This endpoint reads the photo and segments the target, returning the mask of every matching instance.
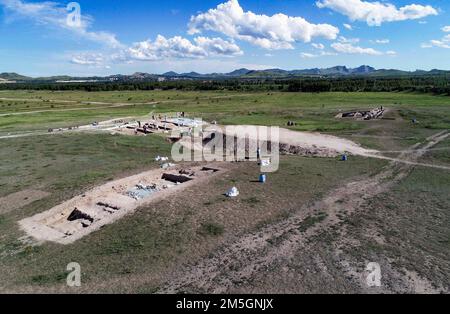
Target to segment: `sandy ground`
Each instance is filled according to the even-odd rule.
[[[318,133],[293,131],[288,129],[280,128],[279,131],[279,143],[282,144],[310,149],[312,150],[316,149],[327,151],[331,154],[337,154],[348,153],[356,155],[366,156],[377,151],[366,149],[352,141],[334,136]],[[244,125],[245,126],[235,126],[237,127],[229,126],[225,127],[225,134],[230,135],[239,134],[248,127]],[[258,127],[258,134],[267,134],[270,128],[262,126],[263,127]],[[253,135],[250,139],[256,139]]]
[[[345,154],[361,156],[386,160],[398,163],[403,163],[412,166],[418,166],[434,168],[446,170],[450,170],[448,166],[423,163],[405,158],[403,158],[404,154],[397,158],[384,156],[384,154],[393,152],[384,152],[371,149],[367,149],[356,143],[350,140],[331,135],[309,132],[300,132],[282,128],[279,128],[279,141],[280,153],[285,154],[291,154],[312,157],[336,157]],[[241,125],[239,126],[209,126],[210,130],[209,133],[224,134],[229,137],[246,138],[255,141],[259,139],[263,136],[263,141],[268,140],[264,136],[268,133],[270,128],[263,126],[255,126]],[[181,140],[180,143],[188,149],[200,151],[204,150],[204,155],[208,156],[209,151],[205,151],[201,141],[196,141],[188,137]],[[398,152],[413,155],[418,154],[423,154],[434,149],[425,145],[424,147],[413,147],[407,150]],[[248,132],[252,128],[257,132]],[[226,152],[229,154],[233,152]]]
[[[288,265],[298,252],[315,250],[311,245],[315,241],[307,241],[325,229],[338,225],[341,221],[338,212],[346,212],[347,216],[356,211],[367,202],[389,189],[404,178],[413,167],[412,166],[424,153],[427,149],[431,148],[449,136],[449,132],[441,132],[429,138],[426,143],[414,145],[413,148],[423,148],[402,154],[401,158],[410,161],[412,164],[398,163],[394,161],[376,176],[349,183],[328,193],[323,199],[310,206],[304,206],[297,213],[278,223],[265,227],[261,230],[240,236],[232,243],[225,245],[213,254],[194,265],[187,266],[175,273],[157,293],[180,293],[185,292],[208,293],[237,293],[245,291],[245,283],[255,278],[263,278],[272,273],[267,271],[271,265]],[[445,292],[445,288],[433,288],[433,284],[417,276],[403,276],[404,280],[403,285],[410,291],[418,293],[423,292]],[[341,260],[341,266],[350,279],[363,290],[369,290],[364,280],[366,275],[363,270],[354,269],[345,260]],[[326,218],[304,232],[299,231],[299,227],[311,215],[316,214],[320,211],[327,214]],[[348,240],[344,233],[341,240],[344,246]],[[326,266],[319,270],[326,275],[328,271]],[[236,283],[241,283],[244,287],[240,291]],[[338,247],[333,254],[339,255],[340,251]],[[393,268],[388,268],[387,272],[394,273]],[[379,288],[378,292],[389,292]]]
[[[173,194],[177,193],[194,184],[198,184],[224,171],[216,165],[207,165],[220,171],[205,170],[202,166],[186,166],[175,166],[168,169],[157,169],[141,173],[137,175],[110,182],[89,191],[40,214],[22,220],[18,223],[23,231],[39,244],[48,241],[64,244],[69,244],[97,230],[103,226],[112,223],[126,215],[134,212],[137,208],[155,201],[166,198]],[[147,197],[140,199],[135,199],[126,193],[140,184],[146,186],[155,184],[159,191]],[[192,180],[181,184],[162,179],[163,174],[181,175]],[[75,210],[85,215],[73,220],[69,218]],[[30,241],[25,236],[23,240]]]
[[[218,126],[208,125],[204,131],[204,138],[207,138],[214,134],[214,141],[204,144],[201,139],[189,136],[181,139],[179,143],[188,149],[196,151],[203,151],[203,156],[214,156],[211,152],[211,147],[214,146],[221,148],[223,144],[221,141],[224,136],[228,139],[236,138],[241,141],[248,140],[247,149],[242,141],[239,145],[239,156],[245,156],[244,149],[251,150],[250,155],[256,157],[256,148],[261,145],[264,154],[267,146],[272,146],[272,152],[274,148],[282,154],[290,154],[313,157],[334,157],[345,154],[364,156],[376,156],[378,151],[364,148],[352,141],[334,136],[310,132],[300,132],[282,128],[274,128],[273,134],[271,127],[261,126],[240,125],[238,126]],[[230,149],[227,142],[225,155],[235,155],[234,150]],[[223,158],[221,149],[216,157]],[[269,151],[265,153],[271,155]]]

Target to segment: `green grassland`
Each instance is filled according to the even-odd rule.
[[[450,127],[448,111],[450,103],[450,97],[407,93],[323,93],[319,94],[297,93],[248,93],[242,94],[226,92],[193,92],[159,91],[146,92],[142,91],[130,92],[34,92],[26,91],[10,92],[0,92],[0,98],[17,99],[32,99],[37,101],[0,100],[0,132],[13,132],[24,128],[36,130],[51,127],[69,126],[120,117],[147,115],[152,112],[171,112],[184,111],[195,117],[218,121],[224,124],[249,124],[285,126],[287,121],[292,120],[297,122],[296,130],[333,132],[343,130],[357,130],[365,127],[365,124],[350,120],[340,121],[333,117],[343,110],[360,109],[370,109],[381,105],[397,110],[404,120],[419,119],[423,128],[444,129]],[[29,115],[25,114],[17,115],[29,111],[48,111]],[[125,104],[130,105],[122,107],[111,107],[111,104]],[[80,103],[84,101],[101,102],[109,104]],[[73,111],[56,111],[76,108],[80,109]],[[59,101],[75,101],[78,103],[64,103]],[[156,104],[142,104],[148,102],[156,102]],[[46,102],[53,99],[54,103]]]
[[[3,235],[0,241],[0,265],[5,271],[0,274],[0,280],[7,289],[29,287],[38,291],[51,291],[55,289],[65,289],[65,266],[73,260],[83,265],[83,286],[81,291],[104,292],[151,292],[164,283],[160,275],[169,273],[184,262],[199,259],[234,235],[250,231],[288,216],[299,207],[318,198],[330,188],[339,184],[340,180],[372,174],[386,163],[357,157],[352,164],[342,164],[339,160],[287,157],[282,159],[280,172],[270,176],[270,182],[263,186],[251,182],[257,179],[258,166],[243,163],[233,172],[212,182],[207,189],[190,188],[188,192],[140,209],[136,213],[125,218],[68,246],[49,243],[38,247],[23,247],[17,239],[22,235],[17,228],[16,221],[55,205],[72,194],[79,193],[92,184],[104,182],[108,177],[91,177],[84,187],[74,186],[74,190],[58,186],[62,180],[57,176],[48,178],[46,190],[52,192],[51,196],[27,206],[21,210],[3,216],[0,226]],[[230,200],[222,195],[231,184],[239,186],[244,199]],[[75,166],[73,171],[78,174],[75,179],[83,180],[83,176]],[[109,175],[115,175],[113,170]]]
[[[267,185],[256,184],[258,169],[256,165],[244,163],[236,164],[232,171],[213,180],[206,189],[194,186],[184,193],[146,207],[68,246],[47,243],[41,246],[28,246],[17,240],[24,234],[18,229],[17,221],[48,209],[99,184],[158,166],[154,161],[155,155],[170,155],[171,144],[159,135],[140,137],[76,132],[18,138],[0,139],[0,197],[30,188],[50,192],[49,196],[11,212],[0,214],[0,291],[72,292],[65,286],[65,266],[74,260],[82,265],[83,285],[78,292],[155,292],[164,282],[165,276],[187,263],[194,263],[237,236],[288,217],[295,210],[318,199],[331,189],[365,176],[372,176],[386,166],[387,161],[354,157],[347,163],[331,158],[304,158],[296,156],[282,156],[279,172],[269,176]],[[255,93],[158,91],[144,92],[59,92],[1,91],[0,97],[0,135],[87,124],[96,121],[155,113],[185,111],[190,116],[226,124],[250,124],[286,126],[288,120],[297,122],[294,130],[319,131],[346,137],[365,146],[387,151],[405,149],[442,130],[450,129],[450,97],[405,93]],[[399,186],[348,219],[348,233],[360,239],[360,245],[348,252],[360,260],[374,256],[402,261],[423,275],[442,283],[449,279],[444,270],[448,267],[449,229],[449,171],[433,170],[417,167]],[[334,116],[343,110],[373,108],[381,105],[389,109],[384,120],[370,121],[338,120]],[[450,143],[448,139],[424,156],[423,162],[449,166],[448,149]],[[365,227],[371,220],[380,225],[380,232],[388,240],[383,246],[374,246],[364,235]],[[330,252],[336,245],[332,231],[317,240],[317,251]],[[230,200],[222,195],[232,184],[240,187],[242,198]],[[306,230],[324,217],[311,217],[302,228]],[[114,107],[105,103],[128,104],[130,106]],[[21,113],[45,110],[51,111],[26,114]],[[332,291],[345,292],[326,285]],[[410,123],[414,117],[419,123]],[[303,257],[310,253],[302,252]]]

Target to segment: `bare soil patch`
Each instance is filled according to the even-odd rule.
[[[51,194],[44,191],[36,190],[30,190],[28,189],[11,194],[4,197],[0,198],[0,214],[4,214],[21,208],[27,205],[46,197]]]
[[[31,217],[24,219],[19,222],[21,228],[31,237],[41,243],[45,241],[50,241],[62,244],[69,244],[97,230],[103,226],[111,223],[136,210],[137,208],[155,201],[163,199],[181,191],[190,186],[204,181],[225,171],[221,168],[211,165],[207,168],[203,166],[184,166],[175,166],[168,169],[158,169],[149,171],[136,175],[107,183],[91,190],[49,210]]]

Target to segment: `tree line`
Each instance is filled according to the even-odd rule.
[[[425,76],[420,77],[380,78],[355,77],[341,78],[306,78],[284,79],[239,79],[217,80],[185,80],[158,82],[154,81],[138,82],[117,82],[73,83],[37,83],[33,82],[9,84],[0,84],[0,90],[38,90],[61,91],[85,91],[89,92],[102,91],[118,91],[175,90],[198,91],[216,91],[220,90],[235,91],[274,91],[320,93],[325,92],[399,92],[404,91],[445,95],[450,95],[450,78],[443,76]]]

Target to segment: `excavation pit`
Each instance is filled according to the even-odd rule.
[[[382,107],[379,108],[377,108],[370,110],[364,110],[345,112],[337,115],[336,118],[351,118],[359,120],[364,120],[368,121],[369,120],[378,119],[382,118],[386,110]]]
[[[180,184],[188,182],[194,179],[188,177],[184,175],[177,175],[165,173],[164,175],[163,173],[162,179],[176,184]]]
[[[91,223],[94,222],[94,219],[87,214],[80,211],[76,208],[72,211],[72,212],[67,219],[69,221],[83,220],[87,220]]]
[[[169,170],[157,169],[149,171],[133,176],[111,182],[95,188],[44,212],[20,221],[19,225],[25,232],[39,243],[49,241],[61,244],[69,244],[99,229],[103,226],[112,223],[126,215],[134,212],[137,208],[155,201],[160,200],[180,192],[191,185],[199,183],[221,172],[220,168],[214,166],[215,171],[202,171],[204,166],[187,167],[175,166]]]

